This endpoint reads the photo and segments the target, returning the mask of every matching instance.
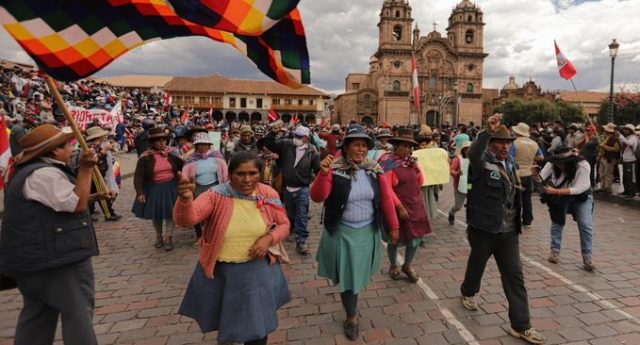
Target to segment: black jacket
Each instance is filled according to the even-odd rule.
[[[514,205],[516,212],[514,223],[517,232],[521,232],[521,212],[522,206],[520,189],[513,186],[518,185],[515,162],[511,164],[512,180],[507,179],[510,174],[496,158],[494,154],[486,148],[492,135],[486,131],[481,131],[470,147],[468,153],[470,161],[470,172],[469,181],[471,188],[467,195],[467,222],[470,228],[495,233],[504,232],[505,220],[509,203]],[[515,196],[513,200],[509,200],[509,188],[515,188]]]
[[[21,167],[16,171],[5,192],[5,211],[2,221],[2,231],[0,231],[0,271],[10,274],[16,274],[25,273],[60,267],[84,261],[98,254],[98,249],[95,232],[88,211],[81,213],[74,213],[58,212],[36,201],[25,199],[22,191],[26,180],[35,170],[46,167],[54,167],[63,171],[71,182],[75,184],[75,178],[71,171],[64,166],[51,164],[37,160]]]
[[[292,140],[286,139],[282,140],[278,140],[275,133],[271,131],[264,139],[264,145],[271,151],[279,155],[279,164],[282,170],[283,181],[284,187],[307,187],[313,182],[314,176],[320,169],[320,157],[311,144],[309,144],[305,154],[298,164],[294,166],[296,158],[296,152],[297,148],[294,144]]]

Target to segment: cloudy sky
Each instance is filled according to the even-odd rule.
[[[621,46],[616,63],[616,88],[625,87],[629,89],[640,85],[640,31],[635,23],[640,12],[640,0],[477,0],[485,15],[485,50],[489,55],[484,64],[484,88],[500,88],[507,82],[510,75],[514,75],[519,84],[531,78],[540,84],[543,89],[570,89],[570,84],[558,76],[552,40],[557,40],[564,53],[577,67],[579,75],[574,79],[579,89],[592,90],[608,90],[610,74],[610,61],[607,45],[616,37]],[[302,0],[300,6],[306,28],[311,59],[312,81],[313,85],[331,93],[338,93],[344,90],[344,79],[349,72],[367,72],[369,58],[377,49],[379,13],[383,0]],[[102,76],[129,74],[153,74],[199,76],[218,73],[237,78],[265,79],[248,60],[229,47],[203,38],[181,38],[145,45],[127,54],[101,72]],[[410,0],[414,19],[424,35],[433,29],[432,23],[437,21],[439,30],[443,30],[452,9],[459,0]],[[28,58],[2,27],[0,31],[0,59],[28,62]]]

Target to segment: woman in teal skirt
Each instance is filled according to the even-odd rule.
[[[351,125],[347,130],[341,149],[342,156],[336,159],[331,154],[321,162],[321,171],[314,182],[310,191],[310,198],[316,202],[324,202],[324,229],[317,254],[318,274],[331,280],[339,289],[346,316],[344,327],[345,336],[351,340],[356,340],[358,336],[357,298],[360,291],[366,288],[375,272],[379,271],[382,259],[381,233],[387,231],[394,242],[399,239],[399,225],[391,186],[379,165],[367,158],[368,152],[375,144],[361,125]]]

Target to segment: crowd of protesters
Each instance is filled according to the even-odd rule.
[[[93,226],[97,201],[106,222],[120,220],[112,205],[123,184],[118,175],[117,151],[135,151],[139,157],[132,181],[136,196],[130,210],[136,217],[147,220],[156,235],[153,245],[168,252],[175,248],[173,234],[176,227],[193,227],[200,256],[178,313],[195,319],[203,332],[218,330],[218,341],[266,345],[269,334],[277,328],[277,310],[291,298],[281,266],[290,260],[281,242],[294,241],[297,255],[310,256],[308,220],[310,200],[323,203],[322,236],[316,255],[319,275],[337,284],[346,316],[343,327],[348,340],[359,339],[358,297],[382,265],[383,241],[389,257],[388,274],[395,281],[404,275],[415,284],[421,279],[411,264],[421,248],[427,246],[443,185],[453,176],[453,205],[447,216],[450,225],[465,204],[471,251],[461,291],[463,307],[478,310],[476,297],[488,258],[495,256],[503,278],[503,285],[509,302],[510,334],[534,344],[544,343],[545,337],[531,326],[524,278],[518,252],[519,234],[533,225],[533,193],[538,193],[549,208],[551,240],[548,262],[559,263],[566,214],[572,214],[579,227],[584,270],[593,271],[593,221],[594,193],[609,194],[614,182],[622,181],[624,198],[633,199],[638,191],[639,126],[550,123],[503,125],[501,115],[491,116],[483,127],[475,124],[451,126],[368,126],[360,124],[308,124],[216,121],[204,113],[171,107],[163,94],[126,90],[87,80],[59,85],[63,96],[69,104],[109,110],[122,102],[122,120],[116,127],[95,121],[84,132],[90,151],[77,150],[61,110],[53,102],[43,79],[34,73],[18,69],[3,69],[0,74],[0,109],[10,127],[13,170],[8,173],[7,203],[0,239],[0,273],[13,277],[28,303],[45,306],[39,310],[25,307],[22,313],[33,313],[32,318],[21,317],[16,332],[16,344],[34,344],[29,337],[37,319],[48,332],[39,332],[43,345],[53,338],[58,313],[65,324],[90,329],[93,298],[93,271],[89,259],[98,253]],[[67,235],[66,250],[40,253],[31,261],[10,248],[31,248],[34,254],[41,243],[28,240],[53,226],[58,240]],[[68,289],[70,283],[78,295],[57,301],[37,285],[44,281],[55,291]],[[444,162],[445,182],[426,183],[435,172],[429,158]],[[90,331],[62,335],[83,344],[95,344],[95,334]],[[110,190],[100,193],[89,175],[95,164]],[[25,219],[23,212],[33,208],[51,215],[51,219]],[[397,263],[400,246],[405,247],[403,265]],[[88,231],[71,232],[77,224]]]

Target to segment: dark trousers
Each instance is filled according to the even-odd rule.
[[[635,196],[637,192],[638,177],[637,176],[637,162],[623,162],[623,177],[622,181],[624,188],[624,194],[628,196]]]
[[[94,274],[91,259],[79,263],[33,273],[15,275],[19,290],[23,297],[24,306],[19,316],[15,337],[15,345],[49,345],[53,343],[59,316],[62,321],[62,336],[65,345],[96,345],[97,341],[93,326],[94,296]]]
[[[488,260],[493,254],[500,272],[503,289],[509,304],[509,317],[512,328],[517,331],[523,331],[531,328],[530,317],[527,294],[519,252],[519,233],[515,231],[507,233],[491,233],[469,227],[467,231],[471,251],[468,261],[464,281],[461,287],[462,296],[475,296],[479,291],[482,277]]]
[[[527,225],[532,224],[534,218],[533,216],[532,203],[533,181],[532,176],[527,176],[525,177],[521,177],[521,184],[524,189],[522,192],[522,224]]]

